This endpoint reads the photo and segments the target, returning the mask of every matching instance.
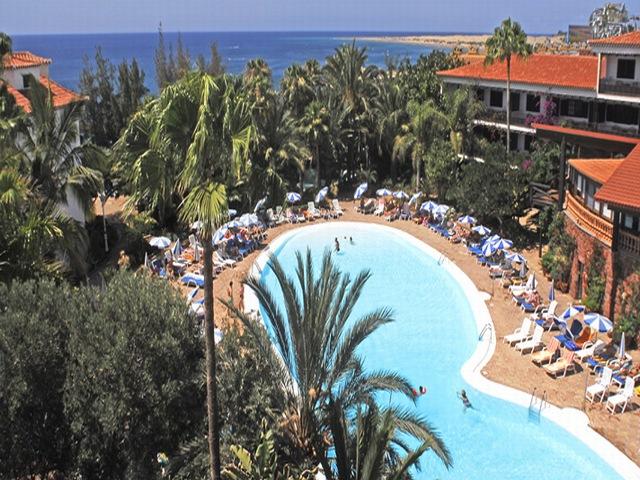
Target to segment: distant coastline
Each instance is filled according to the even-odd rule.
[[[482,48],[490,34],[430,34],[428,35],[370,36],[362,36],[356,38],[359,40],[375,42],[394,43],[417,45],[422,45],[434,48],[442,48],[451,49],[458,47],[465,50]],[[532,35],[528,37],[528,42],[534,45],[545,44],[555,44],[562,43],[565,38],[561,35]]]

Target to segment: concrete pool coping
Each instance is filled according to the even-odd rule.
[[[486,303],[486,293],[479,291],[474,283],[465,272],[446,256],[433,247],[406,232],[391,226],[344,221],[339,223],[345,227],[360,228],[378,228],[392,232],[428,255],[435,260],[459,283],[473,311],[478,333],[485,331],[474,352],[461,368],[461,375],[470,386],[481,392],[510,402],[528,409],[531,398],[531,394],[490,380],[483,376],[482,370],[492,357],[496,346],[495,330],[492,318]],[[540,413],[542,417],[552,421],[563,428],[586,445],[624,479],[640,480],[640,467],[610,442],[590,427],[588,417],[582,411],[572,408],[560,408],[546,402]],[[283,233],[274,239],[257,258],[249,271],[249,275],[260,275],[271,254],[275,252],[292,237],[301,230],[321,229],[326,225],[334,225],[330,222],[303,226]],[[259,302],[251,289],[244,286],[244,303],[246,312],[259,312]]]

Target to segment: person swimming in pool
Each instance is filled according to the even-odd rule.
[[[336,236],[335,241],[335,248],[336,252],[340,252],[340,244]]]
[[[354,243],[353,238],[351,237],[349,237],[350,244],[353,245]]]
[[[473,407],[470,401],[467,396],[466,391],[463,389],[457,394],[464,406],[465,410],[469,408],[473,408]]]

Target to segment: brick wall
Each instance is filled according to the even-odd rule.
[[[566,230],[576,241],[576,249],[574,255],[571,271],[571,276],[569,286],[569,292],[573,297],[577,296],[579,283],[582,283],[582,297],[584,298],[586,294],[587,284],[587,277],[591,258],[596,244],[600,246],[605,262],[605,269],[604,273],[606,280],[605,294],[603,302],[603,315],[613,318],[614,312],[616,279],[614,274],[615,270],[614,265],[613,254],[609,247],[582,230],[574,223],[572,219],[566,216],[565,226]],[[579,278],[579,262],[584,265],[582,278]]]

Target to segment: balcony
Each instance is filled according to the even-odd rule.
[[[627,252],[633,255],[640,256],[640,236],[630,233],[624,230],[620,229],[619,234],[618,246],[619,250]]]
[[[566,213],[574,222],[579,227],[584,231],[588,233],[602,242],[608,247],[612,247],[613,231],[613,223],[607,219],[600,216],[593,212],[583,205],[580,199],[576,198],[571,192],[567,192],[566,199]]]
[[[636,97],[640,98],[640,82],[634,82],[622,81],[606,78],[602,78],[600,81],[599,92],[605,94],[617,95],[631,97]]]

